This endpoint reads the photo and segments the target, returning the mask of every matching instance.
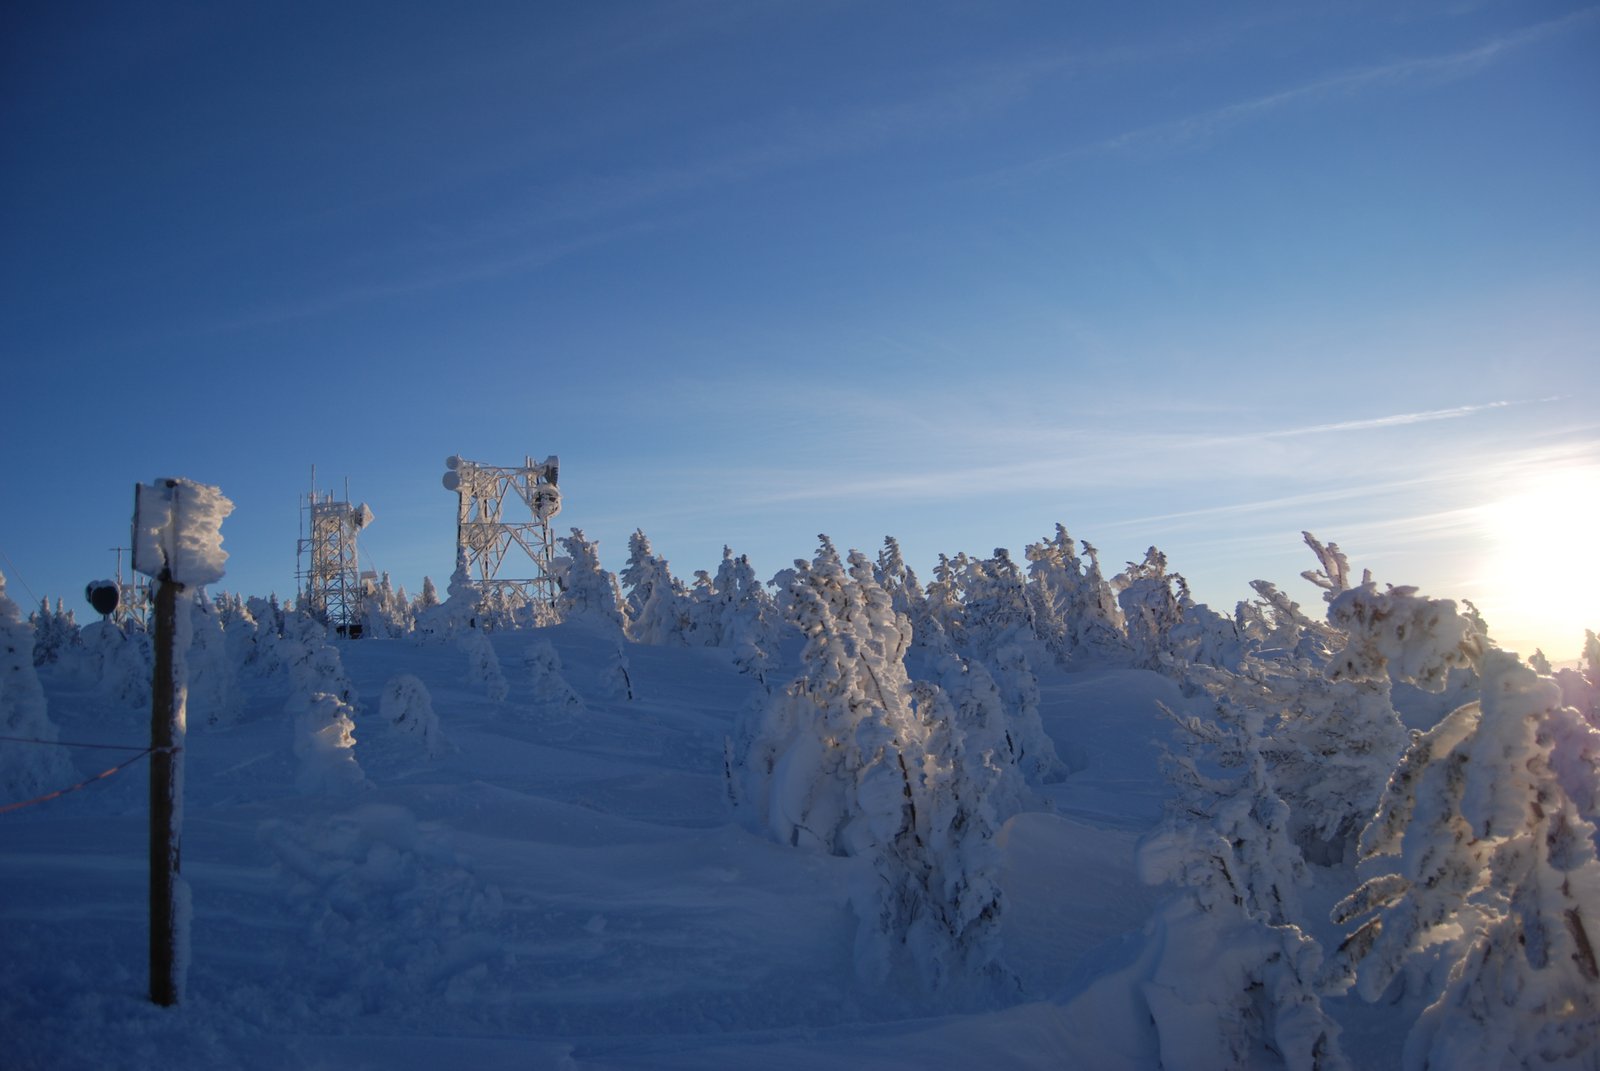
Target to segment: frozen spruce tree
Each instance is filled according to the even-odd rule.
[[[294,750],[299,763],[297,786],[306,795],[336,795],[370,787],[355,757],[354,709],[334,694],[320,692],[292,697],[285,710],[293,720],[295,730]]]
[[[1080,543],[1088,563],[1084,573],[1080,599],[1074,607],[1077,619],[1070,627],[1081,639],[1078,656],[1090,665],[1125,662],[1127,656],[1127,645],[1124,635],[1123,619],[1112,587],[1104,577],[1095,547],[1085,540]]]
[[[905,562],[898,541],[893,537],[885,537],[883,547],[879,553],[875,568],[875,576],[879,584],[889,595],[896,610],[905,614],[914,622],[925,613],[925,594],[916,574]]]
[[[541,716],[556,723],[566,723],[584,711],[585,704],[563,675],[561,659],[548,640],[539,640],[528,649],[524,657],[524,663],[529,677],[531,698]]]
[[[29,622],[34,632],[34,664],[37,666],[56,662],[80,645],[79,630],[72,611],[64,609],[62,600],[58,598],[53,610],[50,606],[48,599],[40,599],[40,609],[30,616]]]
[[[1114,585],[1125,626],[1125,635],[1134,668],[1161,670],[1171,662],[1169,636],[1179,625],[1182,619],[1178,588],[1183,582],[1181,576],[1167,573],[1167,558],[1153,545],[1148,550],[1142,562],[1129,562],[1126,570],[1116,578]]]
[[[1415,739],[1390,781],[1383,803],[1360,840],[1370,878],[1334,910],[1335,922],[1360,922],[1343,944],[1330,974],[1372,1002],[1397,989],[1426,1005],[1407,1038],[1403,1065],[1410,1071],[1463,1067],[1592,1068],[1600,1045],[1600,877],[1593,809],[1597,773],[1592,763],[1563,779],[1556,769],[1558,744],[1570,748],[1594,732],[1578,712],[1562,704],[1560,688],[1501,650],[1486,650],[1449,604],[1422,599],[1401,588],[1381,597],[1364,585],[1335,599],[1334,612],[1365,627],[1344,667],[1390,672],[1398,679],[1437,681],[1460,658],[1480,659],[1482,694]]]
[[[607,632],[625,633],[627,628],[626,605],[615,576],[604,569],[599,561],[597,544],[589,540],[580,529],[573,528],[570,535],[559,540],[567,556],[557,561],[557,574],[561,590],[559,602],[561,619],[567,622],[581,623]]]
[[[456,567],[448,584],[446,601],[416,614],[415,630],[420,637],[440,642],[448,641],[485,624],[481,617],[482,591],[472,579],[464,550],[458,548]]]
[[[19,739],[0,742],[0,805],[17,802],[66,785],[76,778],[65,748],[49,745],[59,737],[56,727],[48,716],[46,701],[35,667],[33,654],[34,630],[22,618],[18,606],[6,595],[5,578],[0,573],[0,735]],[[26,744],[17,740],[43,741]]]
[[[630,558],[619,579],[626,596],[625,602],[631,638],[640,643],[657,645],[686,643],[690,614],[690,597],[681,584],[671,573],[668,562],[653,551],[642,530],[636,530],[630,540]]]
[[[910,623],[876,581],[870,561],[852,552],[848,569],[824,536],[813,562],[798,562],[791,590],[794,621],[805,635],[804,674],[770,702],[744,739],[742,791],[735,793],[756,820],[782,842],[843,855],[867,857],[872,875],[852,896],[860,921],[855,949],[858,972],[871,981],[901,974],[944,992],[1003,982],[1010,977],[999,961],[1000,892],[994,881],[993,835],[997,825],[987,792],[997,768],[965,750],[963,734],[928,688],[920,710],[903,662],[912,637]]]
[[[1594,932],[1600,881],[1594,850],[1595,766],[1567,766],[1565,755],[1600,752],[1582,715],[1563,704],[1559,686],[1504,652],[1485,648],[1476,618],[1457,613],[1453,603],[1422,598],[1406,587],[1382,593],[1367,583],[1337,596],[1329,612],[1352,636],[1334,665],[1342,674],[1387,673],[1394,679],[1441,687],[1450,668],[1477,662],[1482,693],[1416,739],[1392,777],[1382,805],[1362,836],[1361,849],[1372,877],[1335,910],[1336,921],[1362,921],[1342,946],[1334,975],[1372,1001],[1398,989],[1428,1003],[1406,1043],[1408,1069],[1465,1065],[1586,1067],[1600,1040],[1600,974],[1596,968]]]
[[[380,699],[380,715],[399,734],[415,741],[429,758],[437,758],[451,749],[443,736],[438,717],[433,707],[430,694],[424,683],[414,675],[402,673],[390,679],[384,686]]]
[[[237,720],[243,708],[243,698],[238,685],[236,664],[230,656],[223,624],[217,611],[200,590],[193,600],[185,600],[181,607],[187,609],[190,619],[190,642],[185,658],[188,674],[187,710],[190,723],[201,721],[210,725],[231,724]]]
[[[509,685],[501,670],[500,664],[489,638],[482,629],[469,628],[462,631],[458,637],[457,644],[466,656],[468,665],[466,678],[469,684],[483,688],[486,695],[493,702],[501,702],[509,695]]]
[[[1175,717],[1191,745],[1186,755],[1167,754],[1164,764],[1177,793],[1161,826],[1140,845],[1138,859],[1142,877],[1149,884],[1174,883],[1181,890],[1158,909],[1145,931],[1154,953],[1152,967],[1140,990],[1156,1028],[1163,1067],[1176,1071],[1259,1066],[1263,1048],[1292,1071],[1331,1071],[1347,1066],[1338,1047],[1338,1027],[1323,1009],[1315,980],[1323,956],[1317,943],[1300,928],[1297,887],[1305,880],[1305,866],[1288,832],[1288,806],[1275,792],[1262,749],[1263,723],[1257,710],[1220,707],[1217,722]],[[1207,769],[1237,769],[1230,777]]]
[[[962,614],[965,633],[965,649],[980,658],[987,659],[1001,648],[1009,646],[1031,647],[1037,643],[1033,610],[1027,595],[1024,576],[1005,548],[995,548],[992,558],[969,564]]]

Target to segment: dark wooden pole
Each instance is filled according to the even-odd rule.
[[[180,922],[177,916],[176,886],[179,880],[181,836],[177,805],[181,788],[183,727],[181,721],[185,684],[175,679],[176,611],[182,585],[171,581],[169,571],[159,580],[155,603],[155,643],[152,687],[150,807],[150,894],[149,898],[150,998],[157,1005],[170,1006],[179,1002],[181,962],[177,950]]]

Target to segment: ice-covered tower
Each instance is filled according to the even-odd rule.
[[[515,591],[527,598],[553,605],[557,590],[551,567],[553,543],[549,524],[562,508],[558,487],[559,459],[553,455],[538,463],[528,456],[521,467],[490,466],[454,456],[448,457],[442,485],[458,494],[458,555],[466,562],[471,579],[486,595],[493,590],[503,595]],[[506,557],[513,547],[521,548],[531,564],[531,575],[520,578],[500,576]],[[521,506],[530,511],[526,520],[520,517]]]
[[[299,541],[297,558],[300,586],[300,607],[342,635],[360,636],[362,585],[358,559],[357,534],[375,518],[366,503],[352,507],[348,501],[336,501],[331,491],[319,496],[314,488],[301,500],[302,535]]]

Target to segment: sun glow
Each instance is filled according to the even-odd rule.
[[[1600,630],[1600,564],[1595,553],[1600,531],[1600,464],[1572,463],[1524,472],[1514,491],[1481,509],[1481,519],[1492,557],[1482,574],[1482,609],[1488,618],[1491,635],[1503,646],[1528,656],[1538,646],[1554,660],[1571,659],[1582,649],[1585,629]]]

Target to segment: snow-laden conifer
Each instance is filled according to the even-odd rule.
[[[310,795],[340,794],[368,787],[368,783],[355,756],[354,709],[335,694],[319,692],[293,696],[285,709],[295,723],[294,752],[299,761],[297,784],[301,792]]]
[[[188,677],[187,706],[189,724],[229,725],[237,720],[243,707],[243,698],[239,688],[234,660],[230,657],[225,630],[219,615],[201,591],[192,599],[183,599],[179,612],[188,612],[190,620],[190,644],[185,656]]]
[[[563,676],[561,659],[548,640],[541,639],[528,648],[523,658],[530,685],[530,697],[539,712],[546,720],[562,723],[582,713],[585,706],[582,699]]]
[[[1388,672],[1396,678],[1441,683],[1449,666],[1468,659],[1479,662],[1483,693],[1416,738],[1393,775],[1379,810],[1362,835],[1360,849],[1372,876],[1334,910],[1335,922],[1357,922],[1330,968],[1330,977],[1372,1002],[1383,997],[1403,974],[1428,1004],[1407,1039],[1403,1063],[1408,1071],[1464,1066],[1589,1068],[1600,1045],[1600,970],[1596,961],[1600,890],[1594,819],[1577,800],[1595,798],[1596,767],[1569,772],[1570,788],[1554,767],[1557,741],[1570,746],[1594,732],[1576,711],[1562,705],[1560,688],[1506,652],[1483,648],[1483,637],[1445,601],[1422,599],[1410,589],[1393,589],[1381,598],[1364,584],[1336,598],[1333,609],[1352,631],[1352,643],[1336,662],[1341,672]]]
[[[679,580],[672,575],[668,562],[654,552],[648,539],[640,529],[630,537],[630,556],[623,572],[618,578],[625,594],[629,634],[636,642],[655,645],[686,643],[690,616],[690,597]]]
[[[884,538],[884,545],[878,556],[874,571],[876,580],[889,596],[896,610],[907,615],[914,625],[926,612],[926,596],[916,574],[905,562],[898,542],[893,536]]]
[[[581,623],[610,631],[625,632],[627,625],[625,606],[616,577],[604,569],[599,561],[597,545],[586,537],[580,528],[572,528],[570,536],[558,539],[566,555],[557,562],[557,575],[561,590],[559,601],[562,621]]]
[[[399,734],[415,741],[429,758],[436,758],[449,750],[427,688],[423,681],[411,674],[402,673],[395,676],[386,683],[380,695],[379,714]]]
[[[1129,562],[1127,568],[1113,583],[1124,624],[1126,642],[1131,652],[1131,661],[1134,668],[1161,669],[1172,661],[1169,637],[1182,621],[1179,587],[1182,583],[1181,575],[1167,573],[1167,558],[1152,545],[1141,562]]]
[[[1033,647],[1037,642],[1033,609],[1027,595],[1024,576],[1005,548],[995,548],[991,559],[969,562],[965,580],[961,618],[964,630],[963,649],[980,658],[987,659],[1002,647]]]
[[[28,618],[34,632],[33,658],[35,666],[58,662],[65,655],[80,645],[79,630],[72,611],[64,608],[61,598],[57,598],[54,608],[50,606],[48,598],[40,599],[40,608]]]
[[[1157,1031],[1163,1068],[1202,1069],[1254,1066],[1258,1045],[1272,1051],[1293,1071],[1333,1071],[1347,1066],[1338,1046],[1339,1028],[1323,1008],[1315,982],[1323,953],[1301,926],[1297,888],[1305,879],[1305,865],[1288,832],[1289,808],[1275,792],[1262,748],[1263,725],[1259,710],[1221,705],[1217,722],[1176,717],[1190,744],[1189,754],[1167,756],[1164,766],[1178,791],[1161,826],[1141,843],[1138,858],[1142,878],[1149,884],[1175,883],[1181,890],[1159,908],[1144,932],[1155,954],[1152,970],[1140,989]],[[1211,772],[1219,764],[1238,773]]]
[[[4,574],[0,574],[0,735],[49,742],[59,739],[57,728],[48,716],[46,700],[35,666],[33,654],[34,630],[22,617],[18,607],[7,595]],[[73,778],[73,767],[64,748],[42,744],[0,741],[0,803],[18,802],[49,790],[65,787]]]
[[[911,624],[877,583],[869,559],[853,551],[847,568],[824,536],[813,562],[799,562],[791,592],[794,620],[808,639],[802,657],[805,673],[767,705],[755,727],[743,734],[743,784],[734,795],[773,836],[786,843],[869,859],[874,878],[852,896],[859,918],[855,957],[860,975],[874,981],[900,971],[937,989],[1002,982],[1010,976],[999,961],[998,930],[1001,908],[992,838],[998,823],[988,793],[1000,769],[986,755],[965,748],[965,738],[938,690],[924,685],[920,711],[903,661],[911,639]]]
[[[459,633],[457,644],[466,656],[468,665],[466,678],[469,684],[483,688],[488,698],[494,702],[502,702],[509,693],[509,685],[501,670],[499,661],[487,634],[482,629],[468,628]]]

